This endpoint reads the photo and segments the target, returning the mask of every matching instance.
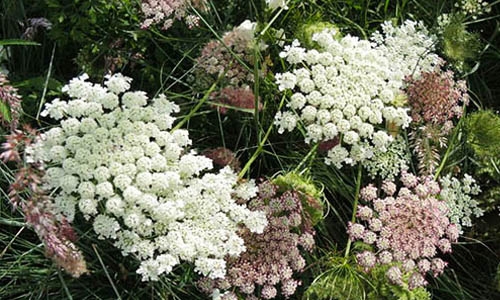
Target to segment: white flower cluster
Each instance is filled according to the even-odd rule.
[[[144,280],[158,280],[160,275],[169,273],[173,267],[183,261],[194,262],[197,271],[212,278],[222,278],[225,274],[225,256],[237,256],[245,250],[244,241],[236,234],[241,223],[254,232],[262,232],[267,223],[265,213],[251,210],[235,202],[234,195],[247,200],[256,195],[257,189],[252,181],[239,186],[237,175],[228,167],[217,173],[208,172],[212,167],[212,160],[185,149],[191,143],[186,130],[170,130],[175,119],[170,115],[178,110],[178,106],[168,101],[163,94],[149,102],[145,93],[140,91],[128,91],[131,79],[118,74],[107,77],[105,87],[86,82],[86,75],[71,80],[64,90],[73,100],[67,101],[55,100],[45,108],[44,114],[60,120],[60,125],[45,132],[30,150],[31,159],[45,163],[47,167],[44,180],[47,189],[54,189],[56,210],[72,221],[78,208],[87,220],[93,219],[93,227],[100,239],[112,239],[124,255],[132,254],[142,262],[137,272],[142,275]]]
[[[448,215],[450,222],[456,224],[461,234],[463,233],[462,226],[471,227],[472,223],[471,216],[479,217],[482,216],[484,212],[478,205],[479,203],[471,198],[471,195],[478,195],[481,191],[479,186],[473,178],[466,173],[462,181],[449,175],[445,176],[440,181],[441,187],[440,198],[445,201],[449,210]]]
[[[274,10],[281,7],[282,8],[286,10],[288,9],[287,2],[289,1],[285,0],[266,0],[266,3],[271,10]]]
[[[460,1],[455,3],[455,7],[459,8],[465,15],[470,16],[474,19],[477,19],[477,17],[483,14],[491,12],[491,7],[487,1],[479,0],[462,0]]]
[[[442,60],[438,55],[434,53],[437,41],[437,37],[430,34],[422,22],[418,22],[407,20],[400,27],[394,27],[392,23],[387,21],[382,24],[382,32],[375,32],[370,39],[377,44],[377,48],[382,51],[390,63],[389,68],[396,78],[393,78],[397,81],[401,78],[403,79],[410,74],[414,78],[418,78],[421,72],[431,72],[435,70],[435,66],[439,64]],[[400,82],[401,86],[404,82]]]
[[[292,71],[276,75],[276,81],[280,91],[290,90],[292,94],[287,105],[289,110],[277,113],[275,121],[280,133],[293,130],[302,121],[306,131],[305,142],[318,142],[331,140],[340,137],[341,142],[327,153],[326,163],[331,163],[340,168],[344,163],[353,164],[370,158],[374,147],[383,152],[393,139],[384,128],[384,123],[403,128],[408,126],[411,120],[407,112],[407,108],[400,107],[398,100],[406,76],[425,70],[431,70],[438,59],[436,55],[427,53],[432,45],[433,40],[427,36],[427,32],[408,20],[402,27],[394,28],[388,23],[383,24],[383,33],[376,33],[373,37],[374,43],[349,35],[337,40],[335,30],[327,30],[313,35],[313,39],[320,46],[320,51],[314,49],[310,50],[301,47],[297,39],[279,55],[295,67]]]
[[[385,152],[375,147],[372,157],[364,162],[363,165],[373,179],[378,175],[383,179],[394,180],[394,178],[404,170],[407,170],[410,160],[410,155],[407,150],[405,141],[403,137],[399,136],[393,140],[393,142],[389,144]]]

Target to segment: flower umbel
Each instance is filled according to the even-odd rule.
[[[142,0],[141,8],[146,17],[142,24],[142,28],[145,29],[154,24],[163,23],[162,29],[166,30],[170,28],[175,20],[179,20],[184,19],[186,25],[190,28],[198,26],[199,18],[196,16],[188,13],[191,6],[201,11],[205,11],[208,7],[205,0]]]
[[[445,202],[441,201],[436,198],[440,191],[439,184],[430,178],[418,178],[403,171],[402,176],[404,185],[395,193],[393,182],[384,182],[383,189],[387,196],[383,197],[371,195],[378,190],[372,186],[368,186],[370,192],[362,190],[361,197],[366,202],[366,206],[360,206],[358,210],[358,223],[350,224],[348,232],[352,240],[360,240],[367,244],[372,245],[374,251],[366,251],[358,255],[358,263],[368,271],[376,264],[393,265],[387,275],[390,281],[396,284],[402,284],[400,274],[410,274],[409,288],[414,288],[426,284],[424,277],[430,270],[434,276],[440,275],[446,265],[438,256],[438,250],[443,253],[451,252],[451,244],[458,239],[458,227],[447,218],[448,210]]]
[[[402,26],[395,28],[389,23],[384,23],[382,33],[378,32],[372,36],[372,42],[349,35],[339,38],[336,30],[327,29],[312,36],[319,49],[304,49],[297,40],[285,48],[279,55],[293,66],[292,71],[276,75],[276,80],[279,90],[290,92],[289,109],[276,113],[275,122],[280,133],[295,129],[301,121],[304,125],[306,133],[305,142],[312,143],[329,141],[339,138],[339,143],[329,150],[325,162],[339,168],[346,164],[353,164],[367,160],[373,155],[374,148],[385,151],[394,138],[381,126],[390,124],[394,127],[404,128],[409,125],[410,119],[405,108],[397,101],[403,87],[405,76],[432,69],[439,58],[432,51],[433,39],[422,25],[407,20]]]
[[[31,159],[48,166],[43,181],[47,190],[54,189],[55,207],[60,214],[70,218],[76,213],[82,213],[85,219],[93,221],[93,227],[100,239],[111,239],[124,255],[134,254],[141,262],[137,272],[146,280],[158,280],[160,275],[170,273],[174,267],[182,261],[194,262],[195,270],[211,278],[223,278],[226,272],[224,257],[228,255],[236,256],[245,250],[242,239],[238,234],[239,226],[244,225],[252,232],[262,232],[267,223],[264,212],[252,211],[235,202],[235,197],[252,197],[257,192],[252,187],[252,182],[245,183],[245,188],[240,188],[236,174],[228,167],[212,173],[212,160],[187,149],[191,142],[186,130],[170,130],[175,119],[172,114],[180,109],[162,95],[150,101],[143,91],[128,91],[131,79],[119,74],[107,76],[104,86],[87,82],[87,75],[74,79],[63,89],[73,99],[69,101],[59,100],[46,108],[45,112],[61,120],[59,125],[42,134],[36,143],[29,148]]]
[[[259,297],[263,299],[272,299],[279,295],[289,298],[295,293],[297,287],[301,282],[295,276],[303,271],[305,264],[305,260],[301,253],[300,249],[311,251],[315,244],[314,239],[315,231],[312,225],[312,217],[303,205],[303,200],[311,205],[318,199],[312,199],[302,191],[290,190],[271,181],[265,181],[259,185],[259,196],[247,202],[251,209],[265,211],[269,221],[268,227],[260,234],[252,233],[247,230],[243,231],[242,235],[247,250],[238,257],[231,257],[227,258],[228,268],[227,276],[223,279],[214,281],[205,279],[200,283],[206,292],[210,292],[214,289],[232,289],[248,299],[253,299]]]

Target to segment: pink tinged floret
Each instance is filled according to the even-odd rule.
[[[383,224],[381,220],[376,218],[372,218],[369,222],[369,227],[371,231],[377,232],[381,230],[383,225]]]
[[[383,212],[385,209],[386,204],[388,203],[387,198],[385,200],[381,199],[377,199],[373,201],[373,207],[375,211],[379,212]]]
[[[370,184],[362,189],[360,192],[361,199],[362,199],[366,201],[371,201],[377,198],[377,188]]]
[[[374,244],[377,239],[377,235],[373,232],[369,231],[367,231],[363,234],[363,238],[362,238],[364,243],[372,245],[370,244]]]
[[[410,259],[404,261],[402,265],[402,269],[406,272],[410,272],[415,268],[415,264],[414,260]]]
[[[391,252],[387,251],[382,251],[378,256],[378,261],[382,264],[388,264],[392,262],[393,258]]]
[[[425,279],[423,275],[417,272],[414,272],[410,277],[408,283],[408,287],[410,290],[427,285],[428,282]]]
[[[431,264],[428,259],[423,259],[419,261],[417,265],[420,273],[424,274],[431,270]]]
[[[415,190],[416,194],[420,197],[426,197],[429,193],[429,191],[426,186],[422,184],[418,184],[415,188]]]
[[[362,238],[365,231],[365,227],[364,226],[360,224],[354,223],[349,222],[348,229],[348,233],[351,239],[354,240],[360,239]]]
[[[449,224],[446,230],[446,234],[451,241],[452,242],[456,242],[458,239],[460,233],[459,232],[458,226],[455,224]]]
[[[272,299],[276,297],[277,293],[277,291],[275,287],[273,286],[267,285],[262,288],[261,295],[263,299]]]
[[[368,251],[364,251],[364,252],[357,254],[356,257],[359,265],[363,267],[367,271],[371,269],[375,266],[377,261],[376,257],[372,252]]]
[[[358,209],[357,213],[357,217],[364,221],[366,221],[373,217],[373,210],[370,208],[366,206],[359,206]]]
[[[243,284],[239,286],[241,292],[245,294],[251,294],[253,293],[255,289],[255,285],[252,283],[248,282],[248,283]]]
[[[405,187],[410,188],[414,187],[418,182],[418,178],[414,175],[405,171],[403,171],[400,178],[401,182],[403,183]]]
[[[450,253],[452,250],[450,240],[446,239],[441,239],[438,245],[440,250],[444,253]]]
[[[290,279],[283,282],[282,283],[281,288],[282,294],[286,297],[288,297],[294,294],[296,290],[297,286],[301,283],[299,281],[292,279]]]
[[[395,183],[394,185],[394,182],[385,180],[382,184],[382,189],[387,196],[393,196],[396,191],[397,187]]]
[[[447,265],[448,264],[441,259],[439,258],[434,258],[431,263],[431,268],[434,277],[438,277],[439,275],[443,273],[444,269]]]
[[[258,185],[259,193],[258,191],[259,198],[266,199],[272,198],[275,195],[278,188],[276,185],[269,181],[265,181]]]
[[[396,266],[392,266],[394,267],[389,268],[386,273],[386,276],[388,279],[392,284],[401,285],[402,283],[402,273],[400,269]]]

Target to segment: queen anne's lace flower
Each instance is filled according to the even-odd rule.
[[[280,91],[291,91],[290,101],[287,106],[295,112],[288,111],[278,112],[274,121],[280,133],[293,130],[301,120],[305,125],[306,133],[305,142],[324,142],[340,136],[342,142],[329,150],[326,163],[340,167],[344,164],[353,164],[371,158],[374,147],[384,152],[392,138],[381,125],[388,125],[406,128],[411,120],[407,113],[407,108],[402,107],[398,100],[406,76],[413,74],[417,76],[420,72],[432,69],[438,60],[438,56],[432,53],[434,40],[420,24],[408,21],[400,27],[395,28],[389,23],[384,23],[382,33],[374,33],[372,42],[348,35],[337,40],[334,32],[328,30],[312,35],[320,50],[307,50],[301,47],[297,40],[287,47],[279,55],[295,66],[291,71],[276,75],[276,82]]]
[[[284,9],[288,9],[287,2],[286,0],[266,0],[266,2],[268,6],[271,10],[273,10],[280,7]]]
[[[423,72],[418,80],[410,76],[407,79],[407,85],[406,92],[411,109],[411,114],[414,122],[421,123],[430,123],[442,125],[450,121],[454,116],[460,117],[462,113],[462,103],[467,105],[469,98],[467,92],[467,87],[465,81],[461,80],[457,81],[454,80],[454,73],[451,71],[444,72],[438,67],[431,72]]]
[[[378,175],[382,178],[392,180],[403,170],[407,170],[409,165],[410,157],[409,153],[407,152],[405,140],[399,136],[385,149],[377,148],[373,149],[373,156],[362,164],[368,171],[369,175],[374,178]]]
[[[297,286],[302,282],[294,277],[302,272],[305,266],[305,260],[301,253],[300,248],[311,252],[315,243],[314,238],[313,217],[311,213],[313,208],[318,210],[321,206],[318,200],[300,190],[290,190],[285,186],[278,185],[269,180],[260,184],[259,189],[259,196],[249,200],[248,205],[251,209],[266,211],[269,224],[262,234],[255,234],[246,230],[242,233],[247,249],[239,258],[227,258],[227,275],[224,279],[212,280],[205,278],[200,281],[200,288],[207,293],[212,293],[214,289],[219,290],[230,290],[243,296],[247,299],[257,299],[274,299],[278,294],[288,298],[295,294]]]
[[[211,92],[210,101],[217,106],[221,113],[226,113],[229,108],[241,109],[253,112],[257,104],[258,111],[262,109],[262,105],[255,95],[250,87],[254,80],[255,45],[263,50],[268,46],[263,43],[255,44],[259,41],[255,38],[257,23],[246,20],[239,25],[235,27],[230,31],[224,33],[221,40],[210,40],[203,48],[200,55],[197,59],[196,70],[196,83],[202,87],[206,84],[211,84],[216,81],[224,87],[218,91]],[[265,65],[259,73],[259,76],[263,77],[265,72]]]
[[[216,78],[223,75],[230,85],[234,87],[241,87],[253,82],[253,68],[250,69],[240,62],[250,63],[254,61],[253,56],[254,54],[253,50],[256,42],[255,35],[256,22],[245,21],[224,34],[221,40],[212,40],[204,46],[200,55],[197,59],[197,68],[202,72],[206,74],[212,75]],[[259,48],[266,49],[266,44],[258,44]]]
[[[455,2],[455,7],[457,7],[461,9],[463,14],[470,16],[472,16],[473,19],[477,19],[477,17],[485,13],[487,13],[491,12],[491,7],[487,1],[479,0],[463,0]]]
[[[386,275],[393,284],[402,284],[402,274],[409,274],[409,287],[414,288],[426,284],[424,277],[430,270],[435,277],[443,272],[446,263],[437,257],[438,249],[442,253],[451,252],[451,243],[456,241],[458,237],[458,227],[447,218],[448,210],[446,203],[436,198],[440,191],[438,183],[429,178],[411,180],[403,180],[404,186],[395,193],[395,184],[391,182],[384,182],[382,189],[387,196],[378,198],[376,188],[370,185],[362,189],[360,194],[362,199],[367,202],[367,206],[360,206],[357,213],[358,223],[349,223],[348,232],[351,240],[361,240],[367,244],[372,245],[373,251],[366,251],[357,255],[358,263],[368,271],[377,264],[389,265],[391,266]]]
[[[163,22],[163,26],[162,29],[166,30],[171,27],[174,21],[184,19],[185,23],[190,28],[198,26],[199,18],[200,17],[187,13],[191,6],[202,11],[207,9],[206,0],[143,0],[141,5],[142,11],[146,17],[142,24],[142,28],[147,28],[153,24],[158,24]]]
[[[481,191],[475,180],[469,175],[466,173],[461,181],[456,178],[449,175],[443,177],[440,181],[442,188],[439,196],[445,201],[449,209],[448,214],[451,222],[457,225],[459,231],[462,232],[462,226],[471,227],[472,225],[472,216],[478,217],[482,216],[484,212],[478,205],[479,203],[471,198],[471,195],[478,195]]]
[[[251,210],[235,202],[234,194],[247,199],[256,195],[256,188],[252,180],[239,187],[237,175],[228,167],[211,174],[212,162],[209,158],[185,151],[184,147],[191,144],[187,132],[183,130],[169,131],[174,120],[171,114],[178,111],[178,107],[161,96],[149,101],[145,93],[128,91],[131,79],[118,74],[106,77],[105,87],[87,82],[87,75],[74,79],[63,89],[75,100],[67,101],[58,100],[56,104],[49,105],[44,112],[61,120],[61,126],[53,128],[41,135],[39,140],[30,149],[31,159],[45,163],[47,167],[44,183],[46,188],[54,190],[56,211],[73,219],[77,207],[86,219],[93,219],[93,227],[99,238],[112,239],[124,255],[133,254],[142,261],[137,271],[146,280],[158,280],[160,275],[169,273],[173,267],[183,261],[193,262],[197,271],[212,278],[219,278],[225,275],[225,256],[237,256],[245,250],[243,239],[236,234],[242,223],[252,232],[262,233],[267,222],[264,212]]]

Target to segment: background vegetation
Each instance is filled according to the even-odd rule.
[[[164,93],[183,108],[178,120],[184,120],[198,151],[224,146],[234,152],[243,165],[251,159],[251,167],[243,170],[252,178],[266,177],[296,168],[324,189],[329,213],[318,229],[316,252],[308,259],[315,262],[304,274],[300,295],[331,261],[330,255],[345,248],[347,239],[345,227],[351,217],[353,196],[356,185],[356,170],[345,168],[341,174],[335,167],[325,165],[322,158],[308,156],[309,148],[300,132],[281,137],[271,125],[281,98],[274,92],[273,73],[257,82],[254,91],[260,96],[265,109],[256,114],[236,111],[225,115],[206,104],[193,114],[188,114],[206,92],[207,87],[197,81],[192,68],[204,45],[249,18],[268,25],[272,16],[265,8],[265,1],[251,0],[226,0],[208,1],[211,11],[201,15],[200,27],[191,30],[179,21],[166,32],[155,26],[143,31],[140,27],[142,17],[139,0],[2,0],[0,6],[0,62],[9,72],[9,79],[23,97],[22,122],[44,129],[52,124],[39,116],[40,106],[61,94],[61,88],[70,79],[86,71],[94,81],[101,81],[108,72],[120,72],[134,79],[133,86],[151,94]],[[77,218],[79,243],[92,273],[75,280],[57,269],[45,256],[43,246],[26,224],[20,211],[12,208],[7,199],[6,191],[15,171],[12,166],[1,164],[2,198],[0,202],[0,299],[205,299],[193,284],[196,274],[189,265],[181,265],[169,276],[156,283],[143,283],[133,270],[138,266],[131,260],[123,257],[109,242],[98,240],[89,226]],[[475,174],[482,186],[481,203],[486,212],[454,247],[453,254],[447,257],[450,267],[443,276],[431,282],[429,289],[434,299],[500,299],[500,222],[498,207],[500,199],[499,144],[477,156],[473,144],[500,139],[500,125],[485,121],[486,116],[479,116],[464,125],[463,135],[459,137],[447,168],[451,169],[460,163],[464,171]],[[385,20],[400,22],[409,18],[423,21],[432,29],[439,14],[452,10],[456,1],[438,0],[313,0],[309,1],[290,1],[294,8],[284,12],[273,23],[273,28],[284,28],[286,32],[303,33],[307,25],[320,21],[330,22],[347,32],[363,37],[369,36]],[[472,100],[469,110],[486,109],[497,115],[500,108],[500,5],[491,0],[492,10],[489,14],[462,22],[473,37],[474,44],[466,44],[463,40],[449,42],[464,43],[472,53],[466,57],[463,77],[467,79]],[[51,28],[37,28],[27,37],[31,18],[45,18],[51,22]],[[271,65],[268,58],[256,55],[254,64],[265,65],[275,73],[283,71],[284,66]],[[272,33],[262,37],[270,46],[269,52],[276,56],[281,49],[276,43]],[[438,46],[444,54],[447,47],[444,43]],[[342,291],[339,283],[335,288]]]

